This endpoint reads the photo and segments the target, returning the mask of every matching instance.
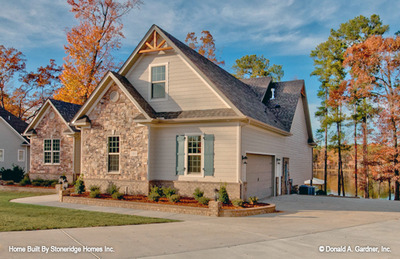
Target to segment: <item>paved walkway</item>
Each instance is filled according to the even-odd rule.
[[[20,199],[16,202],[101,211],[184,220],[183,222],[160,224],[129,226],[105,227],[19,232],[0,232],[0,258],[168,258],[306,258],[337,258],[341,257],[354,258],[400,258],[400,202],[343,198],[299,196],[295,195],[275,197],[267,200],[267,202],[275,203],[282,212],[243,218],[218,218],[116,208],[89,206],[59,203],[56,195],[50,195]],[[10,246],[19,247],[35,246],[56,247],[66,247],[87,250],[76,253],[62,253],[50,252],[46,254],[41,252],[33,253],[9,253]],[[105,252],[105,247],[110,248],[114,252]],[[94,251],[101,248],[102,252]]]

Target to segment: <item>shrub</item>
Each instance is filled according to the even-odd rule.
[[[208,204],[210,200],[209,198],[203,196],[201,197],[200,197],[197,199],[198,203],[202,204],[203,205],[208,205]]]
[[[0,172],[2,176],[2,180],[8,181],[6,180],[11,180],[15,182],[19,182],[23,179],[24,175],[25,174],[24,169],[19,166],[15,165],[14,164],[12,169],[5,169],[4,167],[0,169]]]
[[[91,189],[89,196],[92,198],[99,198],[101,193],[99,189],[94,190],[92,191]]]
[[[204,193],[204,191],[201,191],[200,188],[196,188],[193,194],[193,197],[196,198],[194,199],[198,201],[199,199],[199,198],[203,197]]]
[[[318,190],[316,193],[316,195],[326,195],[326,192],[323,190]]]
[[[225,185],[221,185],[219,192],[218,191],[219,196],[218,200],[222,202],[224,204],[229,204],[229,196],[227,192],[226,187]]]
[[[24,186],[31,184],[31,182],[28,174],[25,174],[24,178],[19,182],[19,185]]]
[[[85,192],[85,188],[84,181],[82,179],[78,179],[76,182],[75,187],[75,192],[79,194],[83,194],[81,193]]]
[[[148,199],[152,201],[156,201],[157,202],[160,198],[161,197],[158,192],[151,192],[148,197]]]
[[[121,200],[123,198],[123,194],[117,191],[118,192],[115,192],[111,195],[113,199],[116,199]]]
[[[248,198],[250,204],[257,204],[258,202],[258,198],[256,196],[252,196]]]
[[[44,180],[40,178],[36,178],[38,179],[31,180],[33,181],[31,182],[33,186],[43,186],[43,184]]]
[[[169,201],[175,203],[179,202],[180,200],[180,196],[177,194],[173,194],[169,196]]]
[[[10,181],[5,181],[5,185],[14,185],[14,181],[12,180],[8,180]]]
[[[156,193],[161,197],[163,197],[164,193],[163,194],[163,189],[157,186],[152,186],[150,190],[150,193]]]
[[[55,181],[51,183],[51,187],[55,187],[57,183],[57,181]]]
[[[96,185],[91,185],[89,189],[90,191],[90,192],[98,190],[99,191],[100,191],[100,187]]]
[[[54,187],[56,183],[57,185],[58,181],[56,180],[43,180],[43,181],[40,186],[49,187],[49,186],[53,186],[54,183]]]
[[[233,201],[232,200],[232,204],[236,207],[243,207],[244,203],[245,202],[241,199],[237,199]]]
[[[108,188],[107,186],[106,192],[107,194],[112,195],[117,192],[119,192],[119,189],[121,189],[114,184],[115,183],[110,182]]]
[[[162,189],[161,187],[163,194],[163,196],[169,198],[171,198],[169,197],[176,194],[176,190],[173,188],[168,187],[167,189],[167,187],[163,187]]]

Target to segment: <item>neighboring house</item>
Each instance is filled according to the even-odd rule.
[[[104,190],[111,181],[119,186],[121,192],[147,194],[150,186],[155,185],[173,186],[183,195],[191,196],[196,187],[200,187],[208,197],[214,197],[214,190],[224,183],[231,198],[264,197],[286,193],[290,180],[295,186],[312,177],[312,146],[314,145],[304,84],[302,80],[274,83],[268,78],[248,79],[240,81],[157,26],[153,25],[118,73],[108,72],[93,93],[72,120],[72,125],[81,129],[81,168],[86,186],[99,185]]]
[[[57,179],[64,174],[69,182],[73,182],[80,173],[80,133],[76,128],[70,125],[71,120],[81,106],[74,104],[56,100],[48,99],[26,129],[23,135],[30,138],[31,148],[31,155],[30,178],[33,179],[39,178],[44,179]]]
[[[29,171],[29,141],[21,135],[28,125],[28,124],[4,109],[0,107],[0,168],[12,169],[13,165],[17,165],[24,169],[25,173]]]

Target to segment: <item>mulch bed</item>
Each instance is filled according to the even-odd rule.
[[[158,202],[152,201],[147,198],[147,196],[141,195],[124,195],[122,200],[127,201],[147,203],[163,204],[167,205],[171,205],[186,206],[204,208],[208,208],[208,206],[200,204],[193,198],[189,197],[181,197],[179,202],[175,203],[171,202],[165,197],[160,198]],[[231,204],[223,204],[222,209],[234,209],[255,208],[270,205],[265,203],[260,203],[252,205],[245,202],[244,207],[236,207]],[[88,191],[84,193],[80,194],[71,193],[70,196],[75,197],[83,197],[90,198]],[[102,199],[113,200],[110,194],[101,194],[99,198],[92,198],[95,199]]]

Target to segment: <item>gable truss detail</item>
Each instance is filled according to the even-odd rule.
[[[162,47],[166,42],[166,40],[162,40],[158,45],[157,42],[157,33],[158,32],[154,31],[153,36],[153,45],[152,45],[148,42],[151,42],[151,38],[150,41],[146,41],[145,43],[148,48],[149,49],[144,49],[139,51],[139,53],[144,53],[155,52],[160,51],[173,49],[173,48],[169,46],[167,47]]]

